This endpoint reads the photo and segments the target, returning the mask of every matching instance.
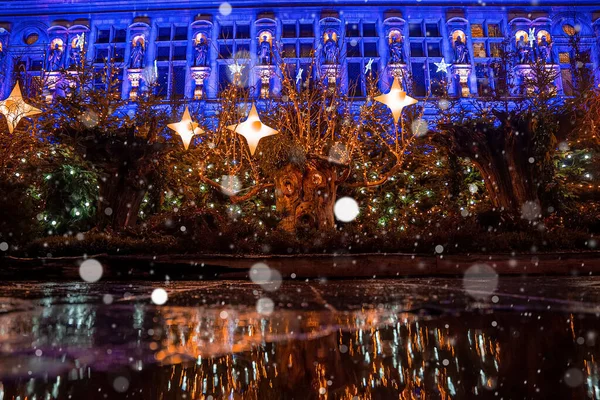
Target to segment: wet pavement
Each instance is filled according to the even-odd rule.
[[[96,283],[0,282],[0,399],[431,399],[600,399],[598,360],[600,356],[600,277],[515,277],[481,276],[474,278],[426,278],[395,280],[288,280],[259,284],[249,281],[106,282]],[[163,305],[154,305],[151,295],[157,287],[168,291],[168,301]]]

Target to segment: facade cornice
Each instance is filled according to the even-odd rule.
[[[128,12],[141,13],[159,11],[196,10],[217,10],[223,2],[216,0],[194,0],[180,1],[158,0],[126,1],[118,0],[1,0],[0,18],[16,16],[52,15],[69,13],[76,14],[112,12]],[[394,8],[417,7],[483,7],[478,0],[414,0],[403,2],[384,0],[347,0],[331,2],[324,2],[320,0],[295,0],[283,2],[279,0],[230,0],[233,10],[240,9],[263,9],[267,10],[282,9],[297,7],[325,9],[349,7],[358,8],[385,7]],[[486,2],[486,6],[515,7],[532,10],[556,6],[573,6],[573,3],[565,0],[545,0],[537,6],[532,6],[530,1],[497,1],[491,0]],[[600,9],[600,5],[597,0],[578,0],[577,7],[589,6],[591,10]]]

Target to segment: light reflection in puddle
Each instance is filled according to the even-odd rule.
[[[399,399],[530,398],[599,398],[597,358],[600,354],[595,338],[598,317],[591,313],[577,315],[546,311],[536,312],[452,309],[432,315],[403,312],[423,307],[410,301],[392,302],[340,311],[333,307],[284,307],[286,302],[276,301],[276,310],[269,316],[259,314],[252,302],[207,306],[196,297],[186,294],[186,302],[169,295],[174,304],[156,308],[144,297],[127,294],[129,300],[103,304],[102,295],[73,296],[69,301],[57,302],[56,292],[43,293],[54,298],[23,300],[18,307],[0,316],[0,399],[69,399],[133,398],[144,399],[306,399]],[[573,367],[578,373],[565,374]]]

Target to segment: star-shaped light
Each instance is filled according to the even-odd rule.
[[[184,112],[184,113],[180,122],[170,124],[166,125],[171,129],[175,131],[181,138],[183,142],[185,150],[189,149],[189,145],[193,136],[205,132],[200,128],[198,127],[198,123],[192,121],[187,105]]]
[[[365,69],[364,73],[366,74],[370,71],[372,70],[372,64],[374,60],[373,58],[370,58],[366,66],[365,65]]]
[[[245,138],[249,147],[251,155],[253,156],[261,139],[265,137],[277,134],[277,131],[265,125],[261,122],[255,105],[253,104],[247,118],[244,122],[226,127],[226,128],[237,133]]]
[[[412,105],[418,102],[416,99],[412,98],[406,94],[401,87],[397,77],[395,77],[390,91],[386,94],[381,95],[374,98],[374,100],[382,103],[386,105],[392,112],[395,122],[398,122],[404,107]]]
[[[241,74],[242,71],[244,67],[244,65],[241,65],[236,62],[236,63],[229,64],[228,67],[232,75],[236,75]]]
[[[439,72],[443,72],[447,74],[448,72],[448,68],[453,64],[447,64],[445,61],[445,59],[442,59],[442,61],[438,63],[434,63],[434,64],[437,68],[436,73]]]
[[[84,51],[83,50],[85,42],[85,33],[84,31],[81,35],[77,35],[76,38],[76,42],[75,47],[79,48],[80,51]]]
[[[9,130],[10,133],[12,133],[22,118],[40,114],[42,111],[26,103],[23,99],[19,83],[17,82],[8,98],[0,102],[0,112],[6,117]]]
[[[529,31],[529,39],[530,47],[534,48],[535,38],[535,28],[530,28]]]
[[[296,84],[297,84],[302,80],[302,76],[303,70],[304,69],[300,68],[296,76]]]

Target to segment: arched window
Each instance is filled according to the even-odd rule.
[[[30,33],[26,35],[24,39],[25,44],[30,46],[31,45],[35,44],[39,39],[39,35],[36,33]]]

